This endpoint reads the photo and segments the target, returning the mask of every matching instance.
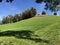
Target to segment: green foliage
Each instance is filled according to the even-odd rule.
[[[42,3],[42,2],[46,3],[45,6],[46,11],[47,9],[51,9],[50,10],[55,12],[58,11],[57,6],[60,5],[60,0],[36,0],[36,3]]]
[[[6,2],[13,2],[15,0],[6,0]],[[3,0],[0,0],[1,3]]]
[[[22,19],[25,19],[33,17],[36,15],[36,9],[34,8],[30,8],[32,9],[29,9],[23,12],[22,15]]]
[[[0,0],[1,3],[3,1],[1,0]]]
[[[15,0],[13,0],[6,0],[6,2],[11,2]]]
[[[3,17],[2,22],[2,24],[12,23],[13,21],[13,16],[11,15],[7,15],[9,16]]]
[[[13,22],[18,22],[20,17],[19,18],[19,14],[15,14],[14,19],[13,17]]]
[[[32,14],[32,18],[33,17],[37,14],[36,9],[32,7],[31,9],[32,13],[31,11]]]
[[[44,11],[42,11],[42,15],[46,15],[46,12]]]
[[[34,8],[32,8],[23,12],[21,13],[23,14],[15,14],[14,16],[10,15],[7,16],[3,18],[2,23],[5,24],[9,23],[13,23],[26,19],[33,17],[36,15],[36,9]]]

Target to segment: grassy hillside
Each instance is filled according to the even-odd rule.
[[[39,17],[37,17],[39,16],[35,17],[25,20],[15,23],[9,24],[0,25],[0,45],[60,45],[60,17],[56,16],[47,16],[41,17],[43,16]]]

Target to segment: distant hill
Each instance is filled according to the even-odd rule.
[[[0,25],[0,43],[4,45],[60,45],[60,17],[58,16],[37,16],[32,18],[24,20],[23,20],[19,22],[8,24]]]

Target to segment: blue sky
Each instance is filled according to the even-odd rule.
[[[32,7],[36,8],[37,12],[37,14],[41,14],[42,11],[44,11],[44,3],[40,4],[38,4],[34,1],[36,0],[15,0],[11,3],[6,3],[5,1],[7,0],[2,0],[4,1],[0,3],[0,20],[4,17],[2,16],[6,16],[12,14],[13,15],[18,13],[19,14],[28,9]],[[53,14],[50,10],[46,10],[48,11],[45,10],[48,15],[49,14]],[[60,11],[58,11],[58,16],[60,13]]]

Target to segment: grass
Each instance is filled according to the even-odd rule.
[[[42,16],[40,17],[41,16],[34,17],[26,20],[23,20],[19,22],[13,23],[12,24],[4,24],[4,25],[0,25],[0,45],[60,45],[60,17],[59,16],[45,16],[44,17]],[[29,31],[33,32],[33,34],[30,34]],[[28,33],[29,37],[27,36]],[[22,35],[21,32],[22,32]],[[24,31],[26,31],[24,32]],[[25,32],[27,32],[25,33]],[[27,31],[28,31],[28,32]]]

